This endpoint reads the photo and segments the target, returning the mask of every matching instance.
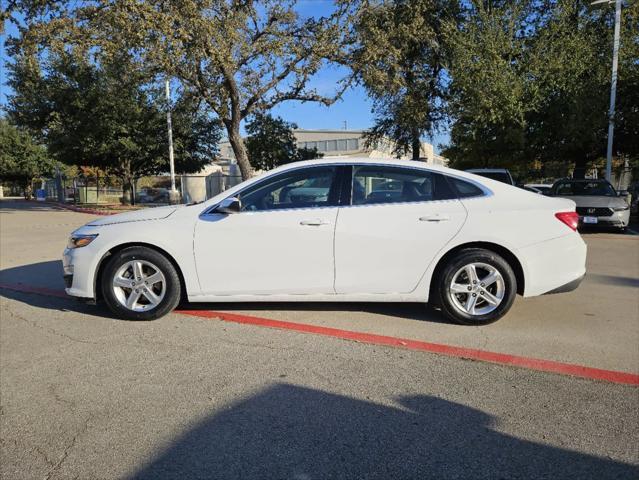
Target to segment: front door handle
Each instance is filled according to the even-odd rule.
[[[451,220],[449,215],[436,214],[433,215],[423,216],[419,218],[420,221],[433,222],[438,222]]]
[[[311,220],[304,220],[300,221],[300,225],[305,226],[315,226],[330,225],[330,222],[319,219],[313,219]]]

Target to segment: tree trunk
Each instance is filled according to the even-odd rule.
[[[228,134],[229,140],[242,176],[242,180],[246,180],[253,175],[253,170],[249,161],[248,154],[243,140],[240,134],[240,127],[239,120],[225,120],[224,123]]]
[[[122,203],[126,205],[135,205],[135,194],[133,176],[131,170],[131,165],[128,161],[123,163],[121,167],[123,172],[122,176],[123,188],[123,192]]]
[[[575,159],[575,164],[573,172],[573,178],[576,179],[584,179],[585,177],[587,165],[587,161],[585,157],[581,157],[576,160]]]
[[[24,191],[24,196],[25,200],[31,200],[31,199],[33,195],[33,190],[32,186],[33,182],[33,179],[29,179],[26,184],[23,191]]]
[[[419,132],[415,128],[412,132],[412,158],[413,160],[417,160],[420,158],[421,154],[421,142]]]

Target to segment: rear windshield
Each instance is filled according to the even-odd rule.
[[[616,193],[613,187],[607,182],[559,182],[554,188],[554,192],[556,195],[567,196],[616,196]]]

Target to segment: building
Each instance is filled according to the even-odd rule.
[[[374,148],[366,148],[364,137],[365,130],[309,130],[297,129],[293,131],[296,138],[298,148],[315,148],[326,157],[342,156],[347,157],[351,156],[375,158],[384,158],[393,157],[391,141],[381,142]],[[421,149],[421,156],[428,164],[445,165],[447,160],[434,153],[433,145],[423,141]],[[234,156],[230,143],[226,141],[219,144],[221,160],[232,160]],[[410,160],[410,155],[401,158]]]
[[[374,148],[367,148],[364,139],[365,130],[307,130],[297,129],[293,131],[296,138],[298,148],[315,148],[326,157],[355,157],[386,158],[393,157],[391,141],[381,142]],[[205,167],[196,175],[183,175],[180,183],[183,197],[187,202],[202,201],[215,195],[242,181],[238,165],[235,162],[234,154],[229,141],[219,143],[220,156],[214,161]],[[446,165],[446,159],[434,153],[433,146],[423,141],[421,145],[421,156],[427,164]],[[410,156],[404,156],[403,159],[410,159]]]

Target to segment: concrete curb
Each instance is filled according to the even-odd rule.
[[[58,202],[46,202],[47,204],[52,205],[59,208],[69,210],[74,212],[104,216],[112,215],[120,213],[124,213],[123,212],[103,210],[82,207],[78,207],[70,205],[63,204]]]

